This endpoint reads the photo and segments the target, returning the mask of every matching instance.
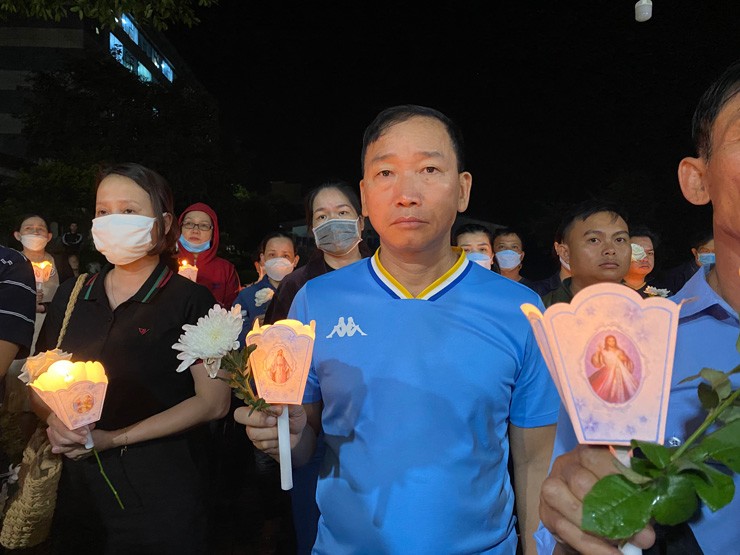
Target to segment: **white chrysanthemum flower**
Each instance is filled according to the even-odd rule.
[[[270,288],[263,288],[256,292],[255,297],[255,306],[258,307],[268,302],[273,298],[274,294],[274,290]]]
[[[206,367],[211,378],[215,378],[220,366],[221,358],[231,351],[239,348],[238,337],[242,327],[241,306],[237,304],[228,311],[216,303],[204,317],[199,318],[196,325],[186,324],[182,326],[185,333],[181,335],[178,342],[172,348],[181,352],[176,357],[183,361],[177,369],[178,373],[188,368],[198,360],[202,360]]]
[[[667,297],[670,295],[670,291],[667,289],[657,288],[653,286],[646,286],[644,290],[647,295],[654,296]]]

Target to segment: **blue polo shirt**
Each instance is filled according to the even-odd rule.
[[[338,554],[351,553],[498,553],[515,554],[517,542],[514,515],[514,498],[507,466],[509,455],[508,426],[536,427],[555,423],[559,399],[528,322],[519,307],[523,302],[543,307],[540,298],[530,289],[468,261],[461,249],[455,265],[415,299],[383,268],[377,255],[309,281],[297,294],[289,316],[305,322],[316,320],[316,336],[312,364],[304,397],[304,403],[323,401],[322,421],[326,451],[317,489],[317,500],[321,514],[314,553]]]

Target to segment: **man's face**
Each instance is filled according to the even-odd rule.
[[[701,245],[697,248],[692,248],[691,250],[694,257],[697,265],[702,265],[700,261],[699,254],[707,254],[714,253],[715,251],[714,239],[711,240]]]
[[[506,250],[511,250],[520,254],[523,254],[523,246],[520,238],[515,232],[510,234],[495,236],[493,248],[494,248],[494,252],[500,252]]]
[[[473,176],[466,172],[458,173],[457,159],[449,136],[443,124],[434,118],[416,116],[404,122],[398,123],[387,129],[378,140],[367,147],[364,163],[364,177],[360,184],[363,214],[369,217],[385,248],[406,253],[422,253],[449,247],[449,234],[457,213],[467,209]]]
[[[576,219],[572,227],[567,234],[564,241],[563,257],[570,266],[574,281],[581,288],[600,282],[620,283],[629,269],[631,257],[630,239],[627,224],[622,218],[610,212],[597,212],[584,220]]]
[[[76,223],[71,223],[70,226],[70,232],[73,233],[77,233],[77,231],[78,227]]]
[[[655,261],[654,256],[654,246],[650,237],[644,236],[631,236],[631,243],[637,244],[643,248],[646,254],[645,258],[631,261],[631,267],[632,273],[640,275],[647,275],[653,270]]]

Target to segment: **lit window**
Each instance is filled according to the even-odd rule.
[[[143,64],[139,63],[137,69],[138,77],[142,80],[148,82],[152,82],[152,74]]]
[[[162,60],[161,65],[161,70],[164,76],[171,82],[173,82],[174,76],[172,69],[166,61]]]
[[[109,39],[109,46],[111,55],[120,63],[123,63],[123,55],[124,49],[122,43],[110,32]]]
[[[130,16],[124,14],[121,18],[121,22],[123,30],[127,33],[134,43],[138,43],[138,30],[131,20]]]

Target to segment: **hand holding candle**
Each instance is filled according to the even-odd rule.
[[[108,381],[105,371],[101,363],[96,361],[74,362],[59,357],[68,354],[55,350],[47,352],[48,358],[58,358],[28,384],[69,430],[75,430],[98,421],[101,417]],[[104,471],[99,457],[94,445],[92,434],[88,434],[85,449],[92,449],[97,461],[101,474],[113,493],[120,507],[124,508],[117,492]]]
[[[259,396],[269,403],[286,405],[278,418],[278,437],[282,490],[292,489],[292,468],[288,405],[301,404],[310,365],[315,335],[315,322],[306,325],[296,320],[285,319],[277,321],[272,325],[256,326],[246,335],[246,344],[258,346],[251,354],[250,358],[257,389]]]
[[[40,262],[32,262],[32,265],[34,273],[37,293],[41,293],[43,286],[49,279],[54,265],[50,262],[45,260]],[[41,300],[37,301],[40,303],[43,299],[41,296]]]

